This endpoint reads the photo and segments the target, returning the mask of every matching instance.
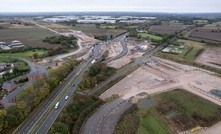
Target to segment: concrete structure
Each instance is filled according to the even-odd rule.
[[[44,19],[43,20],[43,21],[52,23],[53,22],[65,22],[66,20],[67,19],[55,18],[46,18]]]
[[[146,22],[146,20],[123,20],[119,21],[119,23],[123,23],[132,24],[137,24]]]
[[[13,83],[11,83],[5,82],[4,84],[3,82],[2,89],[2,90],[6,90],[6,91],[10,92],[16,89],[17,87],[18,86]]]
[[[80,17],[72,16],[56,16],[52,18],[47,18],[43,19],[43,21],[52,23],[52,22],[56,23],[57,22],[63,22],[67,21],[78,20],[79,18]]]

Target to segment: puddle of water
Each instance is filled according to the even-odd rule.
[[[174,116],[175,114],[176,116],[177,111],[172,111],[174,112],[171,112],[165,116],[167,119],[168,119]]]
[[[213,89],[209,91],[211,94],[220,98],[221,98],[221,90],[217,89]]]

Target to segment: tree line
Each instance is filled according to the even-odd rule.
[[[106,80],[116,72],[116,69],[111,67],[106,66],[106,64],[105,63],[97,62],[93,64],[89,69],[89,70],[84,73],[83,78],[81,82],[78,87],[78,91],[88,90],[93,88],[98,84]]]
[[[49,75],[41,79],[37,80],[32,84],[28,86],[16,97],[16,101],[15,105],[9,106],[8,108],[0,110],[0,133],[4,133],[6,134],[11,132],[9,131],[16,127],[25,120],[26,117],[44,100],[50,93],[50,92],[58,86],[60,82],[62,82],[67,76],[80,62],[81,61],[67,61],[56,69],[53,69],[49,70]]]
[[[51,128],[49,132],[49,134],[53,134],[57,133],[64,134],[78,134],[82,125],[84,121],[93,111],[104,103],[102,100],[97,97],[93,96],[87,96],[83,95],[76,93],[78,94],[73,95],[73,97],[71,101],[64,109],[61,113],[56,121]]]
[[[43,41],[43,42],[47,42],[51,44],[61,44],[59,45],[65,46],[69,48],[72,48],[77,49],[78,47],[77,42],[77,38],[73,36],[68,37],[66,36],[54,36],[50,37],[46,37]]]

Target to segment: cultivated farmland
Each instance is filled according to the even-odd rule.
[[[39,47],[52,48],[60,46],[61,45],[52,45],[48,43],[42,42],[42,40],[46,37],[54,36],[54,34],[44,29],[38,28],[24,28],[20,29],[16,28],[17,29],[12,28],[14,29],[1,29],[0,32],[0,41],[3,41],[7,43],[11,43],[11,41],[16,40],[17,40],[21,41],[24,45],[28,46]]]
[[[149,30],[150,32],[162,34],[170,34],[174,32],[177,32],[186,28],[188,26],[180,25],[161,25],[159,26],[151,26]]]
[[[221,37],[220,39],[221,35],[221,32],[193,32],[188,36],[190,37],[197,38],[203,40],[208,40],[217,41],[221,42]]]
[[[108,32],[110,36],[111,35],[116,36],[124,32],[126,32],[126,30],[124,29],[113,29],[113,26],[112,29],[100,28],[99,27],[97,28],[98,27],[94,24],[76,24],[72,29],[76,30],[81,31],[87,34],[100,35],[106,35]],[[103,25],[103,26],[101,25],[102,27],[106,27]]]

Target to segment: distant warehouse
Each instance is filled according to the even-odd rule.
[[[78,23],[98,23],[96,24],[104,23],[108,23],[112,24],[116,23],[116,20],[106,20],[100,19],[98,20],[77,20]]]
[[[143,23],[147,21],[145,20],[122,20],[118,22],[122,23],[133,24]]]

